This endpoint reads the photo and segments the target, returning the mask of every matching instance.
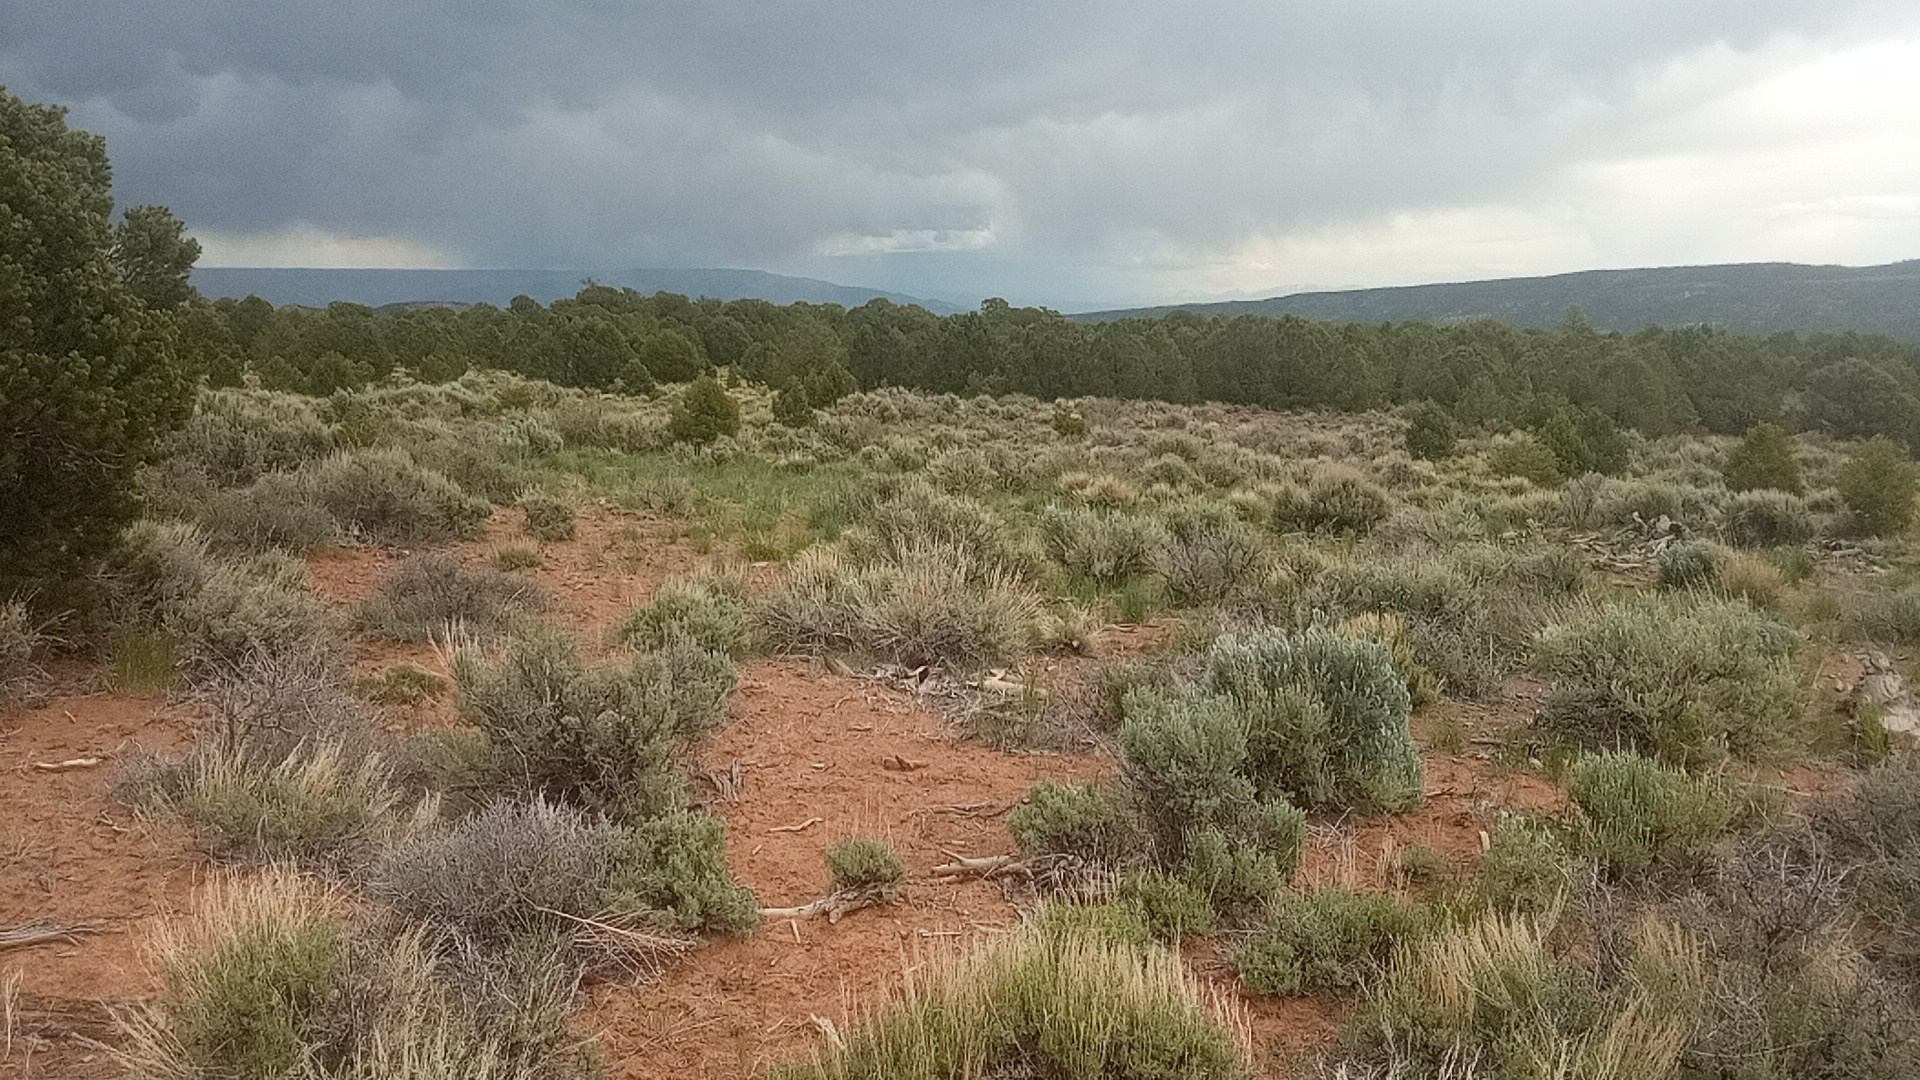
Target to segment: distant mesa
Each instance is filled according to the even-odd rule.
[[[194,270],[192,282],[205,295],[216,298],[256,295],[274,304],[320,308],[338,300],[380,308],[459,307],[483,302],[503,307],[520,294],[544,303],[577,294],[588,280],[615,288],[630,288],[646,295],[661,291],[726,300],[759,299],[782,305],[798,302],[839,304],[851,308],[878,297],[899,304],[916,304],[943,315],[963,310],[957,305],[880,290],[754,270],[726,269],[634,269],[610,271],[548,270],[451,270],[205,267]]]
[[[1576,306],[1596,329],[1634,331],[1650,326],[1710,325],[1744,333],[1856,331],[1920,341],[1920,259],[1877,266],[1857,267],[1770,263],[1585,271],[1550,276],[1294,294],[1260,300],[1185,304],[1083,313],[1076,318],[1097,321],[1184,311],[1203,316],[1292,315],[1342,322],[1424,321],[1444,324],[1491,318],[1526,327],[1558,326]]]

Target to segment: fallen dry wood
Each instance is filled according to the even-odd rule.
[[[1089,872],[1088,864],[1078,856],[1064,853],[1042,855],[1026,858],[1012,854],[984,856],[967,856],[943,849],[942,853],[951,861],[934,867],[932,873],[937,880],[949,883],[970,878],[985,880],[1016,877],[1038,884],[1061,885]]]
[[[0,950],[29,947],[52,942],[77,943],[81,936],[98,933],[98,926],[90,923],[58,923],[41,920],[12,927],[0,928]]]
[[[104,759],[96,756],[91,756],[64,760],[57,762],[37,762],[32,765],[34,769],[45,772],[62,772],[77,769],[96,767],[102,763]]]
[[[815,816],[807,819],[797,824],[776,826],[770,827],[768,831],[774,833],[798,833],[822,822],[822,818]]]
[[[1019,856],[1011,854],[975,857],[964,856],[943,849],[942,853],[952,861],[935,866],[932,873],[937,877],[950,878],[975,876],[989,878],[1002,873],[1020,873],[1026,871],[1026,863]]]
[[[837,923],[844,916],[860,909],[890,902],[898,896],[899,889],[895,884],[836,891],[824,897],[803,905],[779,908],[761,908],[760,913],[761,919],[801,919],[826,915],[830,923]]]
[[[927,767],[929,762],[909,758],[896,753],[882,760],[882,766],[888,770],[905,772],[918,770]]]
[[[914,815],[933,814],[949,815],[965,818],[993,818],[1001,816],[1009,812],[1015,803],[998,803],[983,800],[978,802],[919,808],[912,812]]]

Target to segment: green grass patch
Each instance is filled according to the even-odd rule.
[[[692,493],[692,512],[687,535],[698,543],[705,536],[743,542],[754,559],[782,559],[812,544],[834,539],[849,522],[848,503],[867,485],[865,470],[849,463],[825,463],[803,473],[785,469],[768,460],[742,457],[722,462],[691,460],[666,454],[635,454],[601,450],[571,450],[555,456],[553,467],[583,479],[593,494],[644,505],[652,494],[687,484]]]

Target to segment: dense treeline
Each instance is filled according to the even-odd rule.
[[[645,295],[590,285],[574,298],[544,306],[523,297],[505,309],[484,306],[376,312],[360,305],[277,309],[256,298],[197,306],[183,316],[183,332],[215,385],[237,383],[250,371],[267,387],[321,394],[379,379],[400,368],[427,382],[449,379],[471,368],[499,368],[569,386],[637,391],[723,367],[821,405],[853,389],[898,385],[938,392],[1025,393],[1043,398],[1089,396],[1242,403],[1275,408],[1364,409],[1417,401],[1437,402],[1467,426],[1540,429],[1558,417],[1602,415],[1653,436],[1686,430],[1737,433],[1762,420],[1849,437],[1888,435],[1911,447],[1920,439],[1920,346],[1865,335],[1749,337],[1706,328],[1650,329],[1633,335],[1593,331],[1575,314],[1554,330],[1527,330],[1500,323],[1341,325],[1293,317],[1210,319],[1179,314],[1094,324],[990,299],[976,312],[946,317],[879,299],[857,308]]]

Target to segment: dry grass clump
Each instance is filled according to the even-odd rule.
[[[1238,1080],[1252,1075],[1246,1022],[1224,999],[1208,995],[1188,977],[1178,957],[1155,947],[1144,949],[1093,935],[1043,933],[1031,930],[947,963],[916,968],[900,998],[820,1049],[811,1061],[785,1065],[772,1073],[779,1080],[944,1080],[951,1077],[992,1075],[1015,1062],[1032,1074],[1071,1080]]]
[[[1843,625],[1846,634],[1853,639],[1892,643],[1920,642],[1920,585],[1909,584],[1895,589],[1870,593],[1849,606]]]
[[[1563,959],[1549,946],[1553,916],[1487,915],[1473,922],[1396,946],[1389,971],[1370,995],[1365,1018],[1356,1030],[1367,1054],[1399,1075],[1485,1075],[1545,1080],[1574,1077],[1595,1080],[1674,1077],[1694,1026],[1702,963],[1697,945],[1669,926],[1652,921],[1636,928],[1623,969],[1608,978]]]
[[[124,780],[123,794],[142,808],[174,816],[187,823],[205,849],[218,858],[257,861],[291,860],[356,865],[435,810],[432,798],[409,810],[380,752],[382,739],[366,704],[347,689],[337,658],[317,648],[299,653],[254,653],[200,691],[212,717],[196,734],[194,746],[179,760],[152,759]]]
[[[1632,748],[1689,767],[1733,755],[1749,756],[1780,745],[1797,710],[1801,686],[1792,660],[1797,637],[1791,630],[1741,603],[1706,599],[1669,602],[1648,598],[1578,606],[1565,620],[1540,633],[1536,652],[1541,668],[1555,677],[1553,689],[1535,724],[1551,739],[1579,746]]]
[[[777,650],[848,652],[915,666],[940,664],[969,668],[1010,660],[1035,645],[1042,626],[1043,605],[1026,577],[1036,557],[998,517],[976,503],[915,483],[872,507],[836,550],[812,548],[793,561],[783,581],[758,606],[755,619],[766,647]]]
[[[329,607],[307,590],[305,565],[281,554],[228,557],[214,552],[204,533],[190,525],[140,520],[129,527],[106,572],[109,590],[125,621],[159,630],[171,639],[174,655],[194,679],[203,679],[258,654],[288,655],[325,647],[336,638],[338,622]]]
[[[151,790],[145,805],[177,816],[189,824],[205,849],[217,858],[257,861],[359,862],[411,824],[381,755],[326,742],[302,749],[275,762],[261,759],[245,745],[214,743],[198,749]]]
[[[0,601],[0,695],[11,695],[39,672],[33,658],[45,639],[39,625],[24,602],[18,600]]]
[[[965,548],[923,543],[899,553],[899,560],[864,561],[829,550],[809,550],[793,561],[783,581],[759,604],[755,619],[768,649],[850,653],[880,657],[908,666],[935,664],[972,669],[1015,658],[1033,645],[1045,610],[1037,594],[1017,576],[997,564],[981,566]]]
[[[394,641],[426,642],[447,634],[450,628],[470,634],[488,634],[510,628],[520,619],[549,605],[548,597],[539,585],[527,578],[487,566],[469,566],[453,555],[445,552],[422,552],[403,559],[387,574],[359,610],[359,623],[372,633]]]
[[[845,547],[850,556],[863,563],[911,564],[929,549],[954,551],[960,555],[962,565],[982,573],[1023,575],[1033,562],[1032,554],[999,516],[977,501],[937,490],[922,483],[909,483],[890,497],[877,500],[859,516],[860,525],[846,534]]]
[[[492,656],[472,644],[457,649],[451,666],[462,717],[487,735],[502,779],[528,791],[624,818],[650,818],[682,806],[684,781],[677,754],[685,741],[721,720],[736,676],[731,661],[683,640],[629,656],[625,661],[594,666],[583,663],[572,641],[556,633],[537,632],[510,642]]]
[[[164,1080],[199,1080],[206,1077],[311,1077],[317,1080],[402,1080],[461,1077],[465,1080],[563,1080],[594,1075],[590,1057],[565,1025],[576,982],[556,965],[532,962],[510,972],[451,963],[436,954],[419,933],[387,938],[342,919],[345,900],[281,868],[254,877],[215,883],[200,895],[193,914],[164,923],[150,942],[151,962],[162,982],[156,997],[121,1013],[113,1058],[131,1075]]]

